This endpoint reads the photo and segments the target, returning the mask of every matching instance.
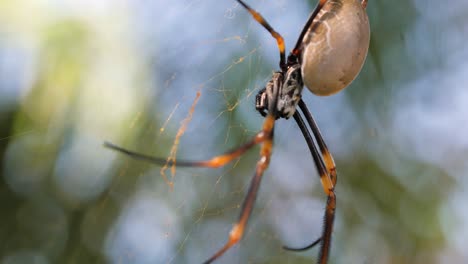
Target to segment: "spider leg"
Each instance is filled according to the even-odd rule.
[[[310,27],[313,21],[320,11],[327,1],[328,0],[320,0],[316,7],[309,17],[298,39],[294,48],[291,52],[291,53],[298,57],[301,51],[301,47],[303,39]],[[364,1],[366,0],[362,0]]]
[[[319,259],[318,263],[323,264],[327,264],[331,243],[331,236],[333,228],[334,219],[336,206],[336,197],[334,191],[334,185],[331,177],[324,163],[304,122],[304,121],[298,112],[295,111],[294,118],[300,129],[307,143],[313,157],[313,159],[320,177],[321,182],[325,193],[328,197],[325,211],[324,221],[324,225],[320,239],[321,243],[320,250]]]
[[[283,69],[286,67],[285,58],[285,45],[283,37],[270,26],[268,22],[264,19],[262,15],[253,9],[241,0],[237,0],[252,16],[255,20],[259,23],[276,39],[277,43],[280,53],[280,68]]]
[[[301,248],[296,248],[285,246],[282,247],[283,249],[291,251],[305,251],[311,248],[312,248],[318,244],[321,240],[321,238],[319,238],[317,239],[309,245],[306,246]]]
[[[298,104],[305,117],[307,122],[311,128],[313,133],[321,152],[327,171],[331,178],[334,186],[336,185],[337,180],[337,176],[336,165],[332,156],[328,148],[314,119],[311,113],[302,99],[301,99]]]
[[[254,138],[245,144],[237,148],[207,160],[198,161],[176,160],[155,157],[148,155],[132,151],[113,144],[109,142],[104,142],[104,146],[113,150],[117,151],[130,157],[134,159],[140,160],[163,166],[164,165],[170,166],[175,165],[179,167],[205,167],[214,168],[221,167],[235,159],[239,157],[254,146],[266,140],[267,136],[264,131],[261,131],[255,135]]]
[[[239,219],[234,225],[229,234],[228,242],[223,247],[204,263],[205,264],[211,263],[222,255],[234,245],[240,241],[244,233],[245,229],[253,208],[264,171],[266,170],[269,164],[273,145],[273,133],[275,120],[274,115],[268,114],[263,125],[262,132],[266,135],[260,151],[260,158],[257,164],[254,176],[251,181],[247,195],[243,203]]]

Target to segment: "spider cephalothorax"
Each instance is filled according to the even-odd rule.
[[[265,88],[259,91],[256,97],[256,108],[262,116],[266,116],[269,111],[269,105],[276,101],[275,114],[274,114],[276,118],[285,118],[287,119],[293,116],[300,100],[303,87],[303,83],[301,73],[301,69],[299,64],[295,64],[287,68],[286,72],[275,72],[273,75],[271,80],[267,83]]]

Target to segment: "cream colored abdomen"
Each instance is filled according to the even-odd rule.
[[[302,77],[305,85],[312,93],[322,96],[333,94],[345,88],[353,81],[360,71],[364,63],[368,51],[370,36],[369,24],[366,12],[358,0],[343,0],[343,5],[338,8],[332,6],[329,1],[325,5],[310,27],[302,43],[303,50],[301,59]]]

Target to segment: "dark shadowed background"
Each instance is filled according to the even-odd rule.
[[[160,167],[133,160],[104,148],[103,141],[109,141],[142,152],[167,158],[173,148],[179,158],[206,159],[246,142],[261,128],[262,117],[254,110],[255,96],[278,67],[278,53],[275,41],[233,0],[44,1],[24,0],[0,0],[0,263],[201,263],[225,243],[230,229],[236,220],[258,157],[258,147],[221,169],[177,169],[173,175],[169,169],[161,176]],[[466,263],[468,238],[468,91],[468,1],[409,0],[405,1],[369,0],[368,10],[372,35],[367,61],[359,77],[344,92],[328,97],[316,97],[304,89],[303,97],[313,113],[338,165],[337,212],[330,263]],[[292,120],[278,120],[272,164],[265,174],[255,208],[243,240],[220,259],[218,263],[313,263],[317,255],[317,248],[300,253],[284,251],[280,246],[302,247],[320,236],[325,198],[309,152],[297,126]],[[248,0],[251,6],[262,13],[285,39],[289,52],[317,1],[293,0]],[[177,142],[176,135],[185,125],[184,133]]]

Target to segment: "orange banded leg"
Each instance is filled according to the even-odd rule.
[[[303,39],[312,23],[315,18],[323,7],[327,1],[328,0],[320,0],[316,7],[309,17],[298,39],[294,48],[291,52],[291,53],[297,57],[300,55],[301,51],[301,47]]]
[[[243,203],[239,219],[230,231],[228,241],[223,247],[204,263],[205,264],[211,263],[225,253],[229,249],[241,240],[253,208],[264,171],[266,170],[269,164],[273,145],[273,132],[275,119],[273,115],[268,114],[264,122],[262,132],[266,135],[260,151],[260,158],[257,164],[254,176],[251,181],[247,195]]]
[[[324,163],[327,172],[331,179],[333,186],[335,186],[337,181],[337,175],[336,166],[333,158],[327,147],[325,142],[322,137],[319,129],[312,115],[305,104],[301,98],[298,104],[305,117],[307,122],[311,128],[320,150]],[[309,249],[317,245],[321,241],[320,237],[313,242],[305,247],[299,248],[295,248],[283,246],[284,249],[292,251],[304,251]]]
[[[285,45],[283,37],[270,26],[268,22],[264,19],[262,15],[253,9],[241,0],[237,0],[252,16],[255,20],[259,23],[276,39],[277,43],[280,53],[280,68],[283,69],[286,67],[285,58]]]
[[[330,175],[333,185],[336,185],[337,180],[337,176],[336,165],[332,156],[327,146],[313,117],[311,113],[301,98],[298,104],[305,117],[306,120],[312,130],[313,133],[318,145],[328,173]]]
[[[265,131],[259,131],[252,140],[241,146],[224,154],[214,157],[208,160],[201,161],[173,160],[168,160],[164,158],[155,157],[135,152],[118,146],[108,142],[104,142],[104,146],[119,152],[128,156],[134,159],[140,160],[163,166],[164,165],[170,166],[175,165],[179,167],[205,167],[214,168],[221,167],[235,159],[239,157],[254,146],[265,141],[267,137]]]
[[[336,206],[336,199],[334,191],[334,185],[330,175],[326,168],[324,161],[320,155],[311,135],[299,112],[295,112],[294,117],[307,143],[312,155],[317,170],[319,174],[323,189],[328,198],[327,201],[324,219],[324,226],[322,232],[321,239],[317,239],[321,241],[319,259],[318,263],[323,264],[327,263],[331,245],[331,235],[333,230],[333,226]],[[318,243],[317,240],[310,245],[304,248],[305,249],[309,248]],[[295,250],[301,250],[300,248]]]
[[[336,205],[336,197],[333,189],[328,195],[324,219],[324,225],[321,240],[322,242],[319,255],[319,259],[318,263],[323,264],[327,264],[329,256],[331,244],[331,237],[333,229],[333,225],[334,221]]]

